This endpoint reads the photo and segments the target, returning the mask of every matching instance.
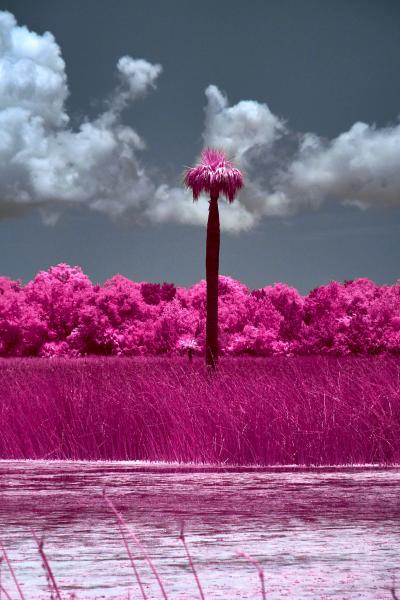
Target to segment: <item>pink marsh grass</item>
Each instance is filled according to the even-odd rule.
[[[0,459],[141,460],[244,465],[288,465],[394,464],[400,462],[400,359],[384,356],[364,358],[318,356],[314,357],[223,358],[215,376],[209,379],[201,358],[195,360],[156,358],[9,359],[0,361]]]

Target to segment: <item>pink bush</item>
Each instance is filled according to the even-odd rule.
[[[189,288],[177,288],[171,283],[134,282],[121,275],[115,275],[102,285],[94,285],[79,267],[60,264],[41,272],[24,286],[18,281],[0,277],[0,356],[76,357],[94,355],[135,356],[190,353],[196,355],[205,351],[206,282],[202,280]],[[400,352],[400,280],[393,285],[380,286],[365,278],[342,282],[333,281],[303,296],[294,288],[280,282],[254,291],[229,276],[219,276],[220,355],[287,356],[306,354],[369,355]]]
[[[29,301],[26,295],[26,290],[22,288],[20,282],[16,282],[6,278],[0,278],[0,356],[23,356],[36,355],[39,351],[43,342],[46,341],[47,327],[33,305]]]

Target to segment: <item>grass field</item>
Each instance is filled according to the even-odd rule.
[[[283,464],[326,465],[374,463],[391,464],[400,462],[400,360],[392,356],[366,357],[313,357],[231,358],[222,359],[217,374],[210,378],[201,360],[147,358],[5,359],[0,362],[0,459],[74,459],[147,460],[207,463],[278,465]]]

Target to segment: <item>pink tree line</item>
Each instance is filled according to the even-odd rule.
[[[202,280],[190,288],[176,287],[171,283],[134,282],[118,274],[101,285],[94,285],[80,268],[60,264],[40,273],[25,285],[7,278],[0,278],[0,357],[25,356],[60,356],[75,357],[91,355],[166,355],[184,353],[204,354],[206,339],[206,282]],[[251,355],[258,356],[316,354],[349,355],[372,355],[380,353],[400,353],[400,280],[394,285],[380,286],[365,278],[342,283],[334,281],[313,290],[304,297],[294,288],[282,283],[252,291],[240,282],[226,276],[218,277],[219,351],[221,355]]]

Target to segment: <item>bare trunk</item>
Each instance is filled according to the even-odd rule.
[[[215,369],[218,361],[218,285],[219,263],[220,235],[219,210],[218,207],[218,194],[212,194],[209,203],[209,211],[207,229],[206,256],[207,307],[206,334],[206,365]]]

